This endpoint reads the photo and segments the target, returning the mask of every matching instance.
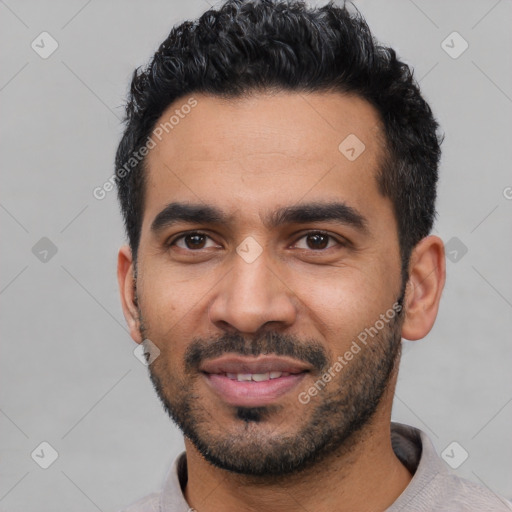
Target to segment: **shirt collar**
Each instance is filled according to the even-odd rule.
[[[437,453],[427,434],[416,428],[403,424],[392,422],[391,427],[392,446],[397,456],[413,475],[412,480],[404,491],[386,512],[398,512],[404,510],[410,510],[412,505],[418,500],[422,500],[424,493],[428,492],[428,488],[434,479],[441,477],[449,472]],[[182,451],[175,459],[169,470],[163,490],[160,497],[160,511],[186,512],[190,510],[190,506],[185,499],[183,492],[188,479],[187,470],[186,451]]]

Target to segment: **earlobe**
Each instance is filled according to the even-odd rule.
[[[446,271],[444,245],[439,237],[432,235],[426,237],[419,242],[412,251],[409,268],[409,280],[407,284],[405,299],[405,318],[402,329],[402,337],[408,340],[417,340],[425,337],[433,327],[438,311],[440,300],[446,277]]]
[[[140,326],[138,310],[136,303],[135,289],[134,284],[134,269],[132,255],[129,245],[125,245],[120,248],[118,255],[117,275],[121,301],[124,315],[129,328],[132,339],[138,343],[142,343],[142,338],[140,334]]]

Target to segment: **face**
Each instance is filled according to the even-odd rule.
[[[381,406],[398,360],[402,319],[397,303],[403,298],[397,228],[390,200],[379,194],[375,177],[382,158],[382,132],[376,110],[360,98],[332,93],[299,94],[282,92],[272,96],[260,94],[230,101],[195,93],[196,106],[166,133],[147,156],[147,186],[137,266],[136,289],[140,338],[149,340],[161,353],[150,366],[150,376],[166,410],[199,452],[213,465],[247,475],[282,475],[298,471],[348,444],[351,436],[367,426]],[[188,97],[173,104],[161,118],[162,123],[188,101]]]

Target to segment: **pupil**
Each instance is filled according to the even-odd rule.
[[[187,238],[187,245],[191,245],[195,247],[196,248],[200,245],[202,245],[201,242],[204,242],[204,236],[200,234],[195,234],[193,235],[188,235]],[[188,243],[191,241],[192,239],[192,243]]]
[[[321,249],[325,248],[327,244],[327,236],[326,236],[322,234],[313,234],[315,235],[310,235],[310,240],[312,239],[316,240],[313,242],[314,248]],[[320,247],[318,243],[319,239],[323,239],[324,243],[320,243],[321,247]]]

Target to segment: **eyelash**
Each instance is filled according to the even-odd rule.
[[[317,230],[313,230],[302,234],[295,243],[302,239],[312,235],[323,235],[336,242],[339,246],[346,247],[349,243],[344,242],[330,234],[326,232]],[[166,243],[166,247],[170,248],[176,244],[176,242],[188,236],[195,235],[201,235],[211,239],[211,238],[208,234],[201,231],[191,231],[182,234],[172,239]],[[311,251],[316,252],[324,252],[334,247],[330,247],[325,249],[317,249],[319,250],[310,249]],[[182,249],[191,252],[199,252],[203,249]]]

